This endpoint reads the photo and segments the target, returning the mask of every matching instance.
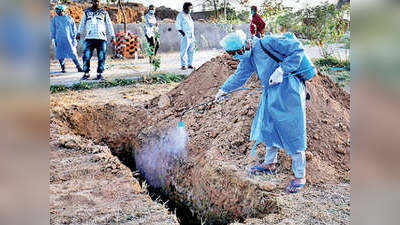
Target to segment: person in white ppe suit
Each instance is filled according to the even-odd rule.
[[[147,41],[152,50],[152,54],[150,56],[150,63],[153,63],[154,59],[155,56],[156,57],[160,44],[159,37],[160,36],[156,34],[159,33],[158,23],[155,16],[155,10],[153,5],[151,5],[150,4],[148,13],[145,16],[144,30]]]
[[[195,69],[192,65],[195,46],[194,25],[193,20],[190,15],[192,11],[192,3],[186,1],[183,6],[183,11],[178,14],[176,20],[175,26],[180,34],[181,45],[180,48],[180,53],[181,69],[186,71],[186,66],[190,69]],[[185,55],[187,55],[187,62],[185,59]]]

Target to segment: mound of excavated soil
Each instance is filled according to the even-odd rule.
[[[281,211],[280,196],[288,182],[288,178],[291,174],[290,158],[281,149],[277,175],[248,175],[247,169],[262,159],[265,149],[261,144],[257,149],[257,157],[250,157],[251,144],[249,140],[252,121],[258,107],[261,91],[242,91],[234,94],[223,103],[205,106],[195,111],[187,112],[183,117],[188,134],[187,158],[177,166],[171,168],[164,190],[171,199],[189,206],[194,213],[208,223],[219,222],[225,223],[247,218],[261,218],[270,213],[277,213]],[[87,106],[71,106],[53,111],[53,120],[70,129],[76,134],[89,138],[97,144],[107,144],[113,153],[127,157],[141,153],[143,144],[148,142],[149,137],[162,137],[162,131],[177,126],[182,108],[189,107],[211,99],[221,85],[234,71],[238,62],[227,56],[219,56],[206,63],[195,71],[178,86],[167,94],[153,99],[142,107],[121,103],[110,103]],[[308,89],[313,99],[307,102],[308,159],[307,170],[308,185],[315,187],[325,184],[335,184],[349,181],[350,135],[350,96],[337,87],[327,76],[319,74],[308,83]],[[244,86],[253,88],[261,87],[255,75]]]
[[[127,23],[136,23],[142,21],[142,17],[147,9],[148,8],[139,3],[131,3],[123,6],[124,11],[126,15]],[[83,11],[92,5],[85,3],[71,3],[66,10],[69,15],[73,18],[76,23],[79,23],[83,15]],[[113,23],[123,23],[124,18],[121,9],[120,11],[116,5],[104,5],[103,7],[107,10]],[[52,3],[49,8],[49,12],[50,18],[56,15],[54,9],[56,5]]]
[[[212,220],[237,219],[242,217],[259,216],[264,213],[279,210],[274,206],[273,193],[282,190],[288,182],[287,177],[292,174],[290,158],[281,150],[279,156],[280,163],[278,175],[271,179],[264,181],[246,174],[246,170],[258,161],[262,160],[265,149],[262,145],[258,147],[258,155],[255,159],[250,156],[250,151],[253,143],[249,142],[252,121],[259,104],[260,91],[242,91],[236,93],[223,103],[204,107],[198,110],[187,113],[183,116],[189,136],[188,150],[189,154],[189,160],[186,166],[178,169],[171,180],[176,195],[191,202],[200,214],[205,216]],[[350,96],[337,86],[325,75],[320,74],[308,82],[307,86],[312,98],[307,104],[308,157],[307,172],[307,178],[310,185],[320,185],[326,183],[338,183],[349,180],[350,136]],[[159,127],[167,127],[176,126],[180,109],[198,104],[210,99],[217,91],[220,86],[234,71],[237,66],[237,62],[228,56],[222,56],[214,59],[193,72],[186,80],[168,94],[171,102],[171,108],[165,111],[160,110],[157,105],[159,98],[153,99],[147,106],[153,116],[153,124]],[[261,87],[255,75],[247,82],[246,87],[256,88]]]

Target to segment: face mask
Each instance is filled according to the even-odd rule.
[[[58,16],[62,16],[63,15],[63,11],[58,9],[56,9],[56,13]]]
[[[192,9],[186,9],[183,11],[187,14],[188,14],[192,13]]]
[[[152,10],[148,11],[152,14],[154,14],[154,10]]]
[[[245,51],[244,53],[240,55],[241,54],[235,53],[237,54],[233,57],[236,59],[241,61],[241,60],[245,58],[249,58],[251,54],[251,52],[249,51]]]
[[[254,15],[256,13],[252,10],[251,9],[251,14]]]

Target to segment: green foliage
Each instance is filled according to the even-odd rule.
[[[71,85],[73,86],[68,87],[64,85],[50,85],[50,93],[52,94],[62,92],[69,90],[77,91],[78,90],[86,90],[98,88],[107,88],[119,86],[125,86],[137,84],[138,82],[147,83],[157,84],[164,83],[179,82],[183,80],[186,76],[181,74],[168,73],[166,74],[159,74],[151,75],[148,82],[144,78],[139,81],[131,79],[124,79],[120,78],[112,80],[102,80],[98,82],[82,82]]]
[[[282,1],[272,0],[264,0],[258,13],[265,19],[267,25],[267,29],[273,33],[279,33],[283,30],[295,30],[298,25],[299,21],[298,17],[291,7],[285,7],[282,3]]]
[[[260,11],[262,16],[265,20],[268,28],[274,33],[279,33],[288,30],[294,32],[299,38],[308,39],[312,45],[318,46],[323,57],[328,57],[332,55],[331,49],[328,46],[329,43],[336,43],[342,39],[348,26],[347,22],[343,18],[344,15],[349,14],[350,10],[350,5],[338,10],[334,4],[324,4],[309,8],[297,11],[293,11],[293,9],[283,6],[282,1],[268,0],[264,0]],[[346,47],[350,47],[350,44],[346,43]],[[350,36],[347,41],[350,42]]]
[[[348,71],[350,71],[350,61],[348,60],[340,60],[331,56],[330,57],[324,58],[319,58],[315,60],[314,59],[314,64],[320,67],[328,67],[343,68]]]
[[[183,80],[186,76],[181,74],[168,73],[166,74],[159,74],[151,76],[150,78],[153,84],[154,83],[164,83],[179,82]]]
[[[296,30],[299,25],[299,21],[296,13],[288,11],[286,12],[281,14],[277,16],[276,17],[275,24],[276,22],[276,28],[275,33],[278,33],[282,31],[282,30],[286,30],[285,31],[290,29],[292,30]]]
[[[290,8],[286,7],[282,4],[282,0],[264,0],[261,6],[259,11],[264,13],[258,13],[262,16],[266,18],[267,17],[271,17],[278,16],[285,12],[290,11]]]
[[[62,92],[67,90],[67,87],[64,85],[52,85],[50,88],[50,93],[55,93]]]
[[[233,24],[237,23],[248,22],[250,17],[249,18],[250,13],[248,10],[244,10],[237,12],[232,8],[228,7],[226,9],[226,20],[224,13],[219,14],[218,17],[218,18],[213,20],[214,23],[226,23]],[[223,12],[223,8],[221,8],[220,11]]]
[[[325,5],[321,5],[311,8],[307,8],[299,12],[298,15],[301,20],[301,24],[299,28],[299,32],[304,36],[302,37],[309,39],[313,45],[315,45],[319,47],[323,57],[328,57],[332,55],[327,46],[328,43],[338,42],[343,36],[345,32],[346,24],[345,20],[342,19],[344,11],[338,10],[334,4],[329,4]]]
[[[351,78],[350,73],[350,61],[348,60],[339,60],[333,57],[329,57],[327,58],[321,58],[314,60],[314,64],[319,67],[319,71],[330,76],[332,80],[340,86],[344,87],[350,85]],[[344,68],[341,70],[337,70],[333,68]]]
[[[149,57],[153,66],[154,71],[156,71],[160,68],[161,62],[161,57],[159,56],[155,56],[155,52],[156,44],[152,47],[147,41],[145,43],[144,41],[144,46],[145,50],[144,54]],[[159,32],[155,32],[155,34],[154,41],[156,42],[160,40],[160,34]]]
[[[237,15],[237,19],[240,21],[244,22],[248,22],[250,17],[250,11],[248,10],[242,10],[238,12]]]

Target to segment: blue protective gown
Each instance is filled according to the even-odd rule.
[[[254,44],[249,55],[241,60],[235,73],[225,82],[221,88],[224,92],[229,92],[240,87],[256,72],[263,86],[263,90],[258,110],[253,122],[250,140],[253,140],[265,143],[267,147],[277,147],[285,149],[287,153],[292,154],[303,151],[307,148],[306,125],[305,92],[305,87],[303,82],[296,76],[289,75],[289,73],[308,70],[309,73],[315,73],[315,67],[311,64],[302,63],[303,59],[306,59],[301,43],[295,39],[280,37],[267,36],[262,39],[257,40]],[[268,83],[271,74],[280,66],[284,73],[284,77],[282,83],[270,87]],[[264,47],[282,60],[281,64],[275,61],[264,52],[260,45],[260,40]]]
[[[66,58],[72,58],[73,60],[78,59],[77,51],[76,46],[77,43],[75,38],[77,33],[76,25],[74,21],[71,16],[67,15],[59,16],[55,15],[52,20],[50,30],[51,28],[51,38],[55,40],[55,44],[56,46],[55,50],[57,59],[62,60]]]

